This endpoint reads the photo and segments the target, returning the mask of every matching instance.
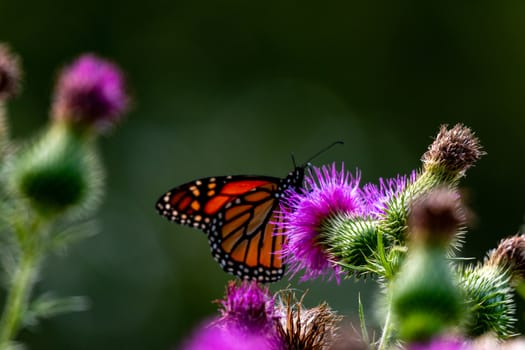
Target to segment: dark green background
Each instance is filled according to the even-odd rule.
[[[171,224],[157,215],[153,205],[162,192],[197,177],[243,173],[284,176],[291,168],[290,152],[301,162],[332,141],[343,139],[346,143],[316,159],[316,165],[343,160],[348,169],[361,168],[365,182],[406,172],[420,165],[419,159],[442,123],[462,122],[474,129],[488,152],[462,183],[477,220],[468,235],[464,255],[481,258],[500,238],[517,232],[523,220],[525,191],[523,159],[525,116],[525,4],[519,1],[441,2],[402,1],[398,2],[362,1],[134,1],[92,0],[87,2],[0,0],[0,40],[7,41],[22,56],[25,73],[24,93],[10,105],[13,133],[18,139],[32,135],[47,122],[52,86],[59,67],[84,51],[94,52],[117,61],[126,72],[135,102],[126,122],[99,143],[107,169],[107,194],[99,213],[102,233],[73,247],[64,255],[48,259],[37,292],[50,290],[59,295],[87,295],[92,303],[90,311],[56,317],[21,335],[31,349],[172,349],[189,329],[216,309],[210,301],[221,297],[227,278],[210,256],[205,238],[200,232]],[[292,286],[311,290],[306,302],[311,305],[325,299],[341,313],[355,317],[358,290],[365,291],[363,299],[372,323],[376,283],[321,282],[297,284],[294,279]],[[285,280],[271,289],[286,287],[289,282]]]

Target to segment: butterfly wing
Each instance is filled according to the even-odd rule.
[[[157,203],[157,211],[171,221],[200,229],[207,234],[212,254],[224,270],[245,279],[253,279],[263,282],[277,281],[281,278],[284,271],[280,254],[284,238],[280,226],[275,224],[279,219],[275,212],[280,198],[286,188],[298,181],[302,182],[303,172],[291,177],[297,170],[284,179],[262,176],[230,176],[205,178],[188,183],[173,189],[162,196]]]

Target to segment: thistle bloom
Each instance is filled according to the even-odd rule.
[[[280,348],[268,346],[268,344],[262,335],[257,335],[251,332],[247,332],[234,327],[220,327],[213,322],[209,324],[205,324],[195,331],[193,335],[180,347],[184,350],[244,350],[248,349],[259,350],[280,350]]]
[[[459,339],[450,338],[444,337],[438,337],[428,342],[422,343],[417,343],[411,344],[406,348],[409,350],[469,350],[471,347],[466,342]]]
[[[12,54],[8,46],[0,43],[0,101],[10,98],[17,94],[19,90],[19,84],[21,76],[21,70],[19,64],[19,59],[17,55]]]
[[[416,179],[416,172],[412,172],[409,176],[398,176],[393,179],[381,179],[379,185],[367,184],[361,190],[359,186],[360,176],[358,172],[355,176],[341,168],[337,170],[335,163],[330,166],[314,167],[305,178],[305,191],[289,190],[281,203],[282,222],[279,222],[287,236],[287,240],[283,248],[282,257],[290,267],[293,275],[304,269],[303,281],[325,275],[334,276],[338,283],[342,269],[358,277],[367,275],[366,267],[377,245],[377,230],[378,220],[382,219],[387,209],[387,205],[392,198],[401,194],[406,187]]]
[[[292,275],[296,274],[301,270],[305,270],[302,281],[325,275],[335,276],[339,282],[340,268],[322,242],[323,225],[329,225],[329,221],[341,216],[356,216],[363,213],[365,206],[358,186],[360,178],[359,173],[354,176],[342,168],[339,172],[334,164],[320,168],[314,167],[305,178],[305,191],[298,192],[289,190],[281,203],[281,213],[283,217],[283,227],[287,235],[287,241],[283,248],[283,260],[290,265]]]
[[[92,54],[85,54],[63,69],[59,77],[56,87],[53,108],[54,119],[67,121],[71,123],[94,127],[100,131],[107,129],[118,121],[128,106],[128,98],[125,91],[123,75],[117,66]]]
[[[240,349],[280,350],[284,348],[277,332],[277,318],[274,314],[274,299],[269,293],[267,288],[263,288],[254,281],[243,281],[238,284],[234,281],[230,281],[227,286],[225,299],[218,301],[221,308],[221,317],[205,324],[197,330],[192,338],[183,346],[183,350],[234,350]]]
[[[409,175],[399,175],[394,178],[386,179],[381,178],[378,185],[371,183],[364,185],[362,189],[362,193],[366,208],[365,211],[369,216],[375,219],[380,219],[386,212],[388,203],[392,198],[400,195],[404,191],[407,186],[415,181],[418,175],[416,171],[412,171]]]
[[[219,322],[228,325],[233,325],[238,328],[258,332],[263,335],[266,334],[271,336],[271,331],[274,330],[275,317],[274,312],[274,300],[267,288],[262,287],[254,281],[242,281],[239,285],[234,281],[230,281],[227,286],[225,299],[219,301],[222,315]]]

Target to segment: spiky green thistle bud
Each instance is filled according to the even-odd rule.
[[[27,200],[34,209],[43,216],[50,216],[77,208],[87,210],[91,209],[96,202],[101,192],[102,183],[101,178],[102,171],[95,152],[93,140],[86,134],[82,134],[62,123],[54,123],[31,145],[21,151],[10,165],[10,185],[16,194]]]
[[[512,330],[516,320],[514,316],[515,312],[512,289],[510,286],[510,274],[505,270],[498,266],[485,264],[474,267],[462,267],[459,272],[460,285],[467,300],[466,319],[464,326],[465,332],[470,336],[478,336],[487,333],[492,333],[501,338],[506,338],[512,335]]]
[[[377,249],[377,221],[367,218],[354,217],[342,214],[342,215],[332,217],[321,225],[322,239],[322,243],[329,255],[338,257],[338,262],[340,266],[344,267],[346,271],[353,273],[355,277],[367,277],[372,269],[369,265],[370,261]]]
[[[458,322],[462,309],[461,296],[447,261],[445,259],[445,253],[442,248],[425,248],[420,246],[409,253],[391,287],[392,293],[392,307],[397,320],[399,335],[400,339],[408,341],[415,341],[426,340]]]
[[[446,259],[448,244],[462,221],[461,213],[456,194],[446,189],[438,189],[430,192],[413,203],[413,209],[409,218],[409,231],[410,241],[408,254],[401,267],[391,287],[392,299],[392,309],[397,319],[399,334],[401,339],[409,341],[426,340],[439,333],[448,327],[454,325],[459,321],[462,309],[462,303],[461,294],[454,276]]]

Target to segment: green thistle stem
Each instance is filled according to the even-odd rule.
[[[30,219],[26,217],[17,216],[14,226],[20,252],[20,256],[18,260],[18,266],[15,267],[2,316],[0,320],[0,350],[5,350],[10,348],[10,343],[16,336],[21,326],[25,313],[27,309],[31,293],[38,273],[45,240],[48,237],[45,222],[39,218]]]
[[[394,329],[393,323],[392,320],[392,313],[390,305],[391,304],[390,299],[392,298],[389,298],[389,302],[388,304],[389,306],[387,314],[385,319],[385,323],[382,330],[382,333],[377,350],[383,350],[387,349],[389,345],[389,341],[391,337],[391,334]]]
[[[6,305],[0,323],[0,350],[8,349],[11,340],[17,333],[21,324],[23,314],[27,308],[28,303],[32,288],[36,279],[37,269],[39,259],[37,254],[33,251],[29,250],[25,250],[13,277],[12,284],[7,296]]]
[[[4,157],[7,152],[7,150],[9,142],[9,129],[7,119],[7,110],[4,102],[0,100],[0,159],[4,158]]]

